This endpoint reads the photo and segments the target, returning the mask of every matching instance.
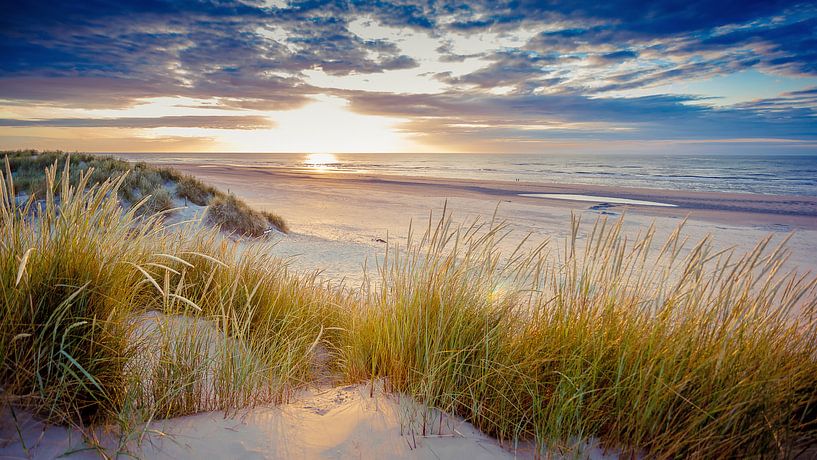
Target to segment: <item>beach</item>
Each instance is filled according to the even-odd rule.
[[[787,267],[817,271],[817,265],[812,256],[817,248],[817,197],[651,189],[583,184],[538,183],[337,172],[322,168],[275,168],[231,165],[189,161],[162,164],[193,175],[219,188],[234,193],[255,207],[280,213],[288,222],[293,232],[278,237],[273,252],[290,260],[294,268],[309,271],[320,268],[326,279],[360,281],[364,262],[371,267],[384,248],[383,240],[404,241],[410,225],[423,230],[431,216],[439,217],[445,206],[460,223],[476,219],[506,221],[513,233],[506,243],[510,249],[529,233],[533,242],[549,238],[557,246],[570,234],[569,221],[572,212],[589,225],[600,217],[615,219],[625,214],[624,228],[634,236],[654,224],[659,241],[685,220],[684,234],[694,241],[709,235],[718,248],[736,247],[740,251],[747,251],[769,233],[778,241],[792,233],[789,243],[792,253]],[[522,194],[588,195],[599,198],[590,201],[529,197]],[[645,201],[672,206],[633,205],[608,203],[604,198]],[[123,156],[125,158],[145,160],[145,155]]]
[[[120,428],[48,425],[29,411],[5,412],[0,419],[0,456],[15,458],[94,458],[100,453],[124,452],[142,458],[535,458],[544,454],[605,458],[626,455],[644,456],[675,444],[652,443],[653,421],[646,420],[644,452],[600,436],[565,433],[549,439],[499,430],[524,426],[485,414],[497,408],[517,417],[545,417],[552,407],[569,411],[577,396],[590,394],[572,382],[591,373],[607,380],[626,358],[638,361],[649,349],[657,366],[684,365],[675,350],[704,354],[708,369],[693,362],[676,386],[706,401],[711,373],[741,378],[719,364],[725,355],[752,373],[770,369],[811,385],[809,362],[800,361],[810,324],[798,305],[813,313],[813,285],[785,272],[817,272],[812,255],[817,247],[817,197],[629,187],[337,171],[328,166],[274,167],[189,161],[156,163],[177,171],[134,167],[138,185],[152,177],[175,192],[166,212],[147,219],[121,211],[122,202],[106,188],[89,188],[81,198],[107,207],[68,206],[64,218],[70,235],[97,235],[88,249],[97,258],[135,257],[138,276],[121,278],[136,285],[132,292],[159,292],[159,297],[134,297],[113,324],[126,341],[113,345],[134,355],[123,366],[135,395],[170,394],[169,400],[148,396],[115,417]],[[202,217],[209,206],[194,203],[189,190],[194,177],[197,191],[213,190],[212,204],[229,196],[252,208],[280,216],[286,226],[269,228],[261,237],[231,233]],[[560,377],[539,390],[547,395],[567,371],[567,388],[547,406],[530,407],[528,388]],[[640,400],[641,388],[622,383],[591,390],[630,404]],[[740,379],[748,404],[763,404],[753,399],[781,377]],[[709,348],[700,349],[686,334],[718,329]],[[687,408],[688,397],[676,400],[660,377],[649,390]],[[24,250],[15,281],[33,279],[26,264],[32,250]],[[733,344],[732,328],[768,327],[771,332],[741,333]],[[594,368],[588,362],[612,351],[622,355]],[[87,217],[99,215],[116,227],[100,229]],[[701,452],[719,449],[704,439],[695,442]],[[136,223],[147,228],[142,237],[129,237]],[[782,242],[788,246],[788,260],[772,249]],[[560,362],[563,370],[549,371],[540,363]],[[486,409],[482,391],[499,404]],[[476,364],[472,363],[468,353],[486,353]],[[106,263],[99,270],[117,270],[122,264]],[[25,332],[14,335],[10,343],[31,337]],[[683,272],[670,268],[689,258]],[[424,232],[435,236],[416,247]],[[179,389],[153,386],[168,381]],[[45,206],[52,221],[57,207]],[[121,158],[145,161],[144,154]],[[118,291],[99,299],[124,297]],[[457,377],[436,379],[437,372]],[[712,246],[695,244],[706,237]],[[197,294],[203,285],[212,295]],[[757,365],[757,359],[779,360]]]

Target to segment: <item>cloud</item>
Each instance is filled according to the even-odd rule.
[[[508,50],[497,53],[487,58],[494,62],[486,67],[459,77],[453,77],[449,75],[441,75],[440,78],[444,81],[451,84],[469,84],[484,88],[492,88],[506,86],[518,86],[522,84],[530,86],[552,85],[562,81],[558,76],[558,69],[552,67],[563,59],[553,55],[544,55],[534,52],[515,50]]]
[[[814,122],[817,99],[810,93],[793,92],[732,107],[712,108],[702,98],[680,94],[642,95],[655,88],[753,69],[784,76],[817,77],[817,9],[811,1],[619,1],[599,2],[587,0],[415,1],[402,0],[294,1],[279,7],[253,0],[185,1],[93,1],[48,3],[25,1],[3,3],[0,13],[0,106],[21,108],[121,109],[136,106],[148,98],[179,97],[207,101],[220,109],[278,111],[299,108],[321,93],[345,97],[355,112],[393,116],[408,120],[401,128],[419,137],[461,143],[468,137],[487,142],[533,143],[553,139],[720,139],[749,136],[813,140],[817,132]],[[270,128],[269,120],[255,116],[220,116],[81,118],[6,118],[3,127],[104,127],[113,128],[198,127],[224,129]],[[317,84],[314,73],[326,74],[326,81],[363,81],[376,73],[395,81],[390,91],[345,91]],[[400,78],[412,71],[442,88],[437,94],[404,94]],[[354,22],[364,17],[376,32],[370,37],[355,33]]]
[[[124,107],[134,104],[138,99],[157,97],[169,94],[161,79],[148,80],[125,78],[50,76],[12,76],[8,77],[0,77],[0,99],[27,103],[92,108],[110,107],[115,108]]]
[[[773,69],[778,67],[793,73],[817,74],[817,17],[781,24],[775,23],[762,27],[748,27],[729,32],[708,37],[700,43],[700,47],[732,47],[743,46],[747,47],[758,46],[765,49],[764,58],[760,61],[766,66]]]
[[[633,59],[637,58],[639,54],[635,51],[626,49],[595,56],[598,60],[604,63],[615,63]]]
[[[527,0],[469,1],[465,7],[456,9],[451,26],[461,30],[472,30],[533,21],[552,21],[566,17],[587,20],[602,20],[618,30],[655,35],[665,35],[693,31],[746,21],[759,17],[767,16],[797,5],[808,5],[806,1],[752,0],[690,0],[683,2],[671,0],[659,0],[648,2],[633,0],[624,0],[601,2],[590,0],[555,0],[547,1]]]
[[[346,94],[354,111],[411,119],[401,127],[421,140],[448,145],[468,145],[470,149],[484,149],[486,145],[505,145],[508,151],[525,151],[536,145],[552,144],[557,141],[630,141],[687,140],[714,141],[734,139],[800,139],[812,141],[809,145],[814,146],[817,136],[813,123],[814,111],[775,113],[762,110],[760,105],[726,109],[716,109],[691,103],[695,98],[679,96],[651,96],[632,98],[592,98],[578,94],[517,94],[501,96],[488,95],[476,96],[466,93],[411,95],[377,94],[359,92]],[[812,93],[791,97],[812,98]]]
[[[0,150],[10,150],[34,148],[40,150],[86,151],[101,152],[184,152],[211,150],[217,145],[215,139],[207,137],[191,136],[166,136],[151,138],[145,138],[134,136],[124,137],[120,136],[90,137],[92,136],[66,138],[62,137],[34,136],[6,135],[0,137]]]
[[[108,118],[60,118],[29,120],[7,119],[0,119],[0,126],[9,127],[97,127],[104,128],[151,128],[174,127],[221,129],[234,129],[245,130],[271,128],[276,125],[270,120],[259,116],[164,116],[160,117],[130,117]]]
[[[415,67],[417,62],[386,40],[363,40],[349,31],[346,17],[326,14],[333,9],[324,6],[308,15],[303,8],[275,9],[229,0],[222,2],[62,2],[46,9],[36,2],[20,2],[4,17],[0,34],[0,98],[11,100],[56,101],[87,107],[125,107],[141,97],[176,96],[221,98],[226,106],[278,109],[294,108],[304,104],[314,91],[303,79],[302,71],[318,69],[334,75],[363,74]]]
[[[595,93],[652,87],[685,80],[707,78],[756,67],[764,71],[792,75],[817,75],[817,8],[804,2],[762,2],[758,5],[749,5],[742,2],[687,2],[682,5],[672,2],[538,2],[507,9],[513,13],[503,14],[503,5],[471,4],[467,14],[478,17],[486,16],[492,7],[498,11],[489,22],[507,29],[540,21],[550,26],[514,50],[498,49],[486,58],[493,63],[481,69],[446,81],[452,84],[471,81],[481,86],[515,86],[518,92],[536,88],[535,80],[542,79],[549,91],[581,91]],[[466,30],[474,34],[488,27],[472,23]],[[558,78],[558,87],[554,87],[554,78]],[[454,22],[454,28],[465,24]]]
[[[813,87],[808,89],[784,93],[777,97],[758,99],[740,104],[736,106],[736,110],[751,111],[760,114],[766,117],[787,120],[817,120],[817,87]],[[805,130],[810,133],[812,130]]]
[[[519,124],[552,122],[610,122],[633,123],[654,121],[657,115],[666,118],[688,116],[708,110],[703,107],[683,104],[694,99],[689,97],[671,96],[650,96],[635,98],[592,98],[578,94],[561,94],[539,95],[534,94],[494,95],[473,95],[467,92],[457,92],[415,95],[359,92],[342,92],[343,96],[350,99],[352,109],[361,113],[434,119],[457,118],[463,123],[482,123],[506,120],[506,124]]]

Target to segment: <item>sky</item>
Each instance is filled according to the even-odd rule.
[[[45,2],[41,1],[0,1],[0,150],[29,148],[113,152],[413,152],[520,153],[577,152],[817,154],[817,6],[814,2],[689,0],[623,1],[448,1],[356,0],[339,2],[266,0]]]

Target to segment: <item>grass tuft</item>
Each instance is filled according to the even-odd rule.
[[[2,402],[31,411],[49,422],[74,426],[93,436],[93,426],[114,424],[124,431],[136,430],[150,420],[211,410],[231,411],[256,404],[281,402],[310,379],[315,343],[322,340],[328,306],[342,301],[312,276],[294,275],[262,245],[239,252],[237,244],[223,238],[216,229],[206,229],[193,222],[172,230],[162,225],[162,215],[141,212],[150,199],[124,209],[118,195],[129,175],[122,175],[92,185],[93,167],[83,171],[75,181],[69,159],[59,168],[55,163],[46,171],[45,201],[18,201],[9,160],[0,176],[0,303],[0,385]]]
[[[110,178],[125,175],[122,183],[117,188],[117,195],[128,205],[133,205],[147,199],[147,203],[138,207],[140,214],[149,214],[171,210],[176,206],[174,199],[181,200],[186,207],[189,202],[199,206],[216,206],[206,221],[220,225],[226,230],[246,236],[260,237],[271,227],[287,233],[287,224],[279,215],[266,211],[255,211],[235,196],[229,196],[189,175],[183,174],[173,169],[153,166],[143,162],[130,163],[120,159],[76,153],[70,155],[62,152],[39,152],[35,150],[22,150],[1,153],[9,159],[11,174],[14,178],[17,193],[43,198],[47,192],[47,180],[43,173],[46,167],[57,163],[57,174],[61,174],[62,166],[70,164],[68,181],[76,187],[82,174],[89,170],[93,171],[87,180],[86,186],[99,184]],[[226,219],[236,219],[232,223]]]
[[[662,246],[653,242],[654,228],[634,242],[622,236],[621,223],[599,219],[584,240],[579,239],[580,222],[574,219],[572,236],[559,251],[559,263],[548,257],[548,243],[501,257],[498,243],[509,235],[504,225],[454,226],[447,216],[405,246],[392,248],[348,321],[341,363],[349,380],[386,379],[394,391],[408,394],[429,406],[460,415],[484,431],[510,443],[532,438],[541,449],[579,451],[582,439],[598,438],[603,445],[660,457],[772,455],[791,456],[817,441],[814,406],[817,402],[817,304],[814,278],[780,271],[786,256],[783,246],[771,247],[767,238],[747,255],[714,251],[708,238],[694,246],[685,246],[680,227]]]
[[[176,192],[180,198],[188,200],[193,203],[200,206],[204,206],[208,205],[212,197],[221,195],[218,190],[205,184],[189,175],[181,175],[176,182],[177,187]]]
[[[268,212],[257,212],[231,194],[226,196],[219,196],[212,201],[206,215],[206,220],[209,224],[218,226],[225,231],[243,236],[258,237],[265,235],[273,228],[282,231],[286,231],[287,227],[282,219],[278,216]]]

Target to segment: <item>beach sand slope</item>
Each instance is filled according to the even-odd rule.
[[[372,393],[371,385],[352,385],[327,389],[304,391],[292,402],[278,406],[264,406],[242,411],[228,418],[221,412],[211,412],[153,422],[140,441],[133,439],[128,446],[129,455],[145,459],[224,459],[270,459],[303,458],[338,459],[353,458],[470,459],[526,458],[524,450],[515,452],[505,448],[461,419],[423,408],[409,398],[386,394],[376,387]],[[18,413],[20,433],[8,413],[0,419],[0,458],[99,458],[97,451],[87,449],[79,432],[60,427],[45,427],[28,415]],[[109,455],[116,456],[117,440],[114,436],[101,434],[100,438]],[[599,449],[589,449],[593,457],[601,456]],[[25,443],[19,442],[21,433]]]

